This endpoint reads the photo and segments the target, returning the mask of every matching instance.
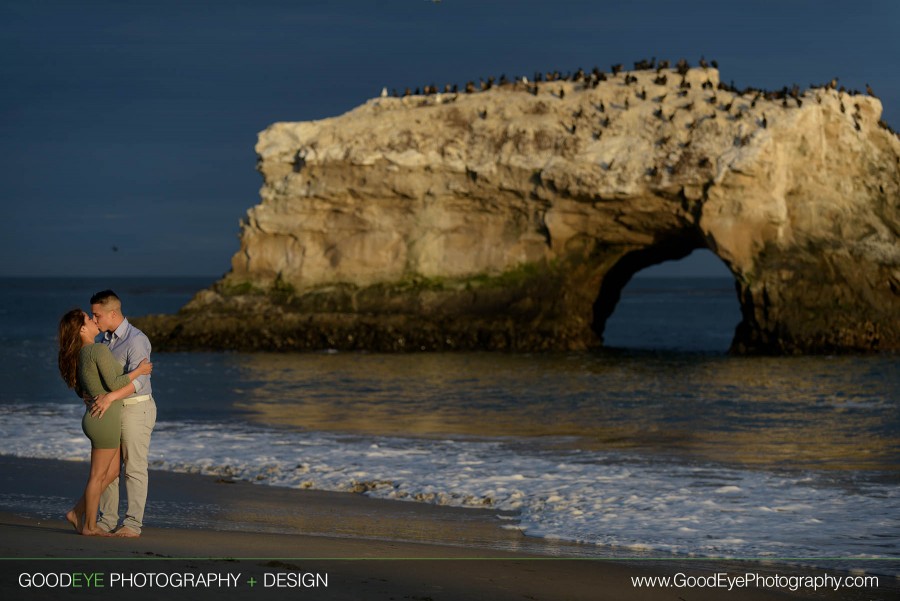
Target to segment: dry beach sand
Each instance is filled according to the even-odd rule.
[[[878,588],[837,592],[751,588],[730,591],[703,588],[635,589],[630,577],[684,574],[704,577],[718,572],[739,575],[749,571],[785,575],[824,574],[827,570],[755,563],[678,559],[654,561],[624,557],[585,558],[585,548],[524,537],[517,531],[502,528],[495,511],[434,507],[426,504],[375,500],[356,494],[281,489],[190,474],[153,472],[146,530],[140,540],[78,537],[60,517],[85,479],[88,464],[1,456],[0,463],[0,594],[4,599],[52,599],[73,597],[147,599],[280,599],[489,600],[522,599],[666,599],[691,601],[709,599],[895,599],[899,589],[895,579],[882,578]],[[106,587],[56,588],[22,588],[20,578],[23,573],[52,578],[51,574],[81,574],[100,573]],[[235,574],[237,587],[174,587],[175,577],[182,574]],[[146,586],[114,587],[110,581],[113,573],[129,575],[160,573],[166,588]],[[280,573],[282,579],[309,573],[327,577],[328,587],[269,586]]]

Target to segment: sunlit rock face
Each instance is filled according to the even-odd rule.
[[[273,124],[258,136],[258,167],[264,179],[260,203],[248,211],[230,273],[197,296],[176,316],[154,316],[139,321],[159,348],[435,350],[446,349],[575,350],[601,346],[604,326],[629,278],[640,269],[708,247],[733,272],[743,317],[731,346],[734,353],[797,353],[900,349],[900,139],[879,122],[882,108],[876,97],[849,94],[827,87],[767,95],[720,86],[717,70],[698,68],[681,75],[670,69],[636,71],[598,79],[508,84],[480,92],[374,99],[339,117],[310,122]]]

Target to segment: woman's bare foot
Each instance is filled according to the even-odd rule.
[[[80,533],[83,527],[82,520],[82,515],[76,514],[74,509],[70,509],[65,515],[66,520],[72,525],[76,532]]]
[[[83,528],[80,533],[85,536],[91,536],[110,537],[114,535],[99,528],[90,529],[86,528]]]

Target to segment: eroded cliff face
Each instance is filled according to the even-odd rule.
[[[533,350],[590,348],[601,344],[604,325],[630,276],[647,266],[709,247],[733,272],[743,317],[734,338],[733,351],[786,353],[900,349],[900,140],[879,124],[882,107],[876,98],[821,88],[773,99],[719,88],[716,69],[692,69],[683,77],[670,70],[636,71],[593,83],[566,81],[499,86],[485,92],[374,99],[339,117],[311,122],[274,124],[258,136],[258,168],[264,179],[260,204],[248,211],[230,273],[174,316],[147,317],[139,322],[160,348],[331,348],[387,350],[474,348]]]

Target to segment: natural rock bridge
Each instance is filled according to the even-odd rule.
[[[717,70],[697,68],[684,74],[637,71],[590,83],[570,81],[507,84],[482,93],[377,98],[344,115],[319,121],[275,124],[260,134],[257,150],[264,181],[261,204],[249,210],[231,271],[210,289],[200,293],[176,316],[147,316],[137,321],[160,349],[358,349],[381,350],[458,349],[562,350],[597,347],[623,287],[637,270],[708,247],[733,273],[743,316],[732,345],[733,352],[793,353],[900,350],[900,139],[880,123],[881,103],[871,96],[847,94],[830,86],[774,97],[720,88]]]

